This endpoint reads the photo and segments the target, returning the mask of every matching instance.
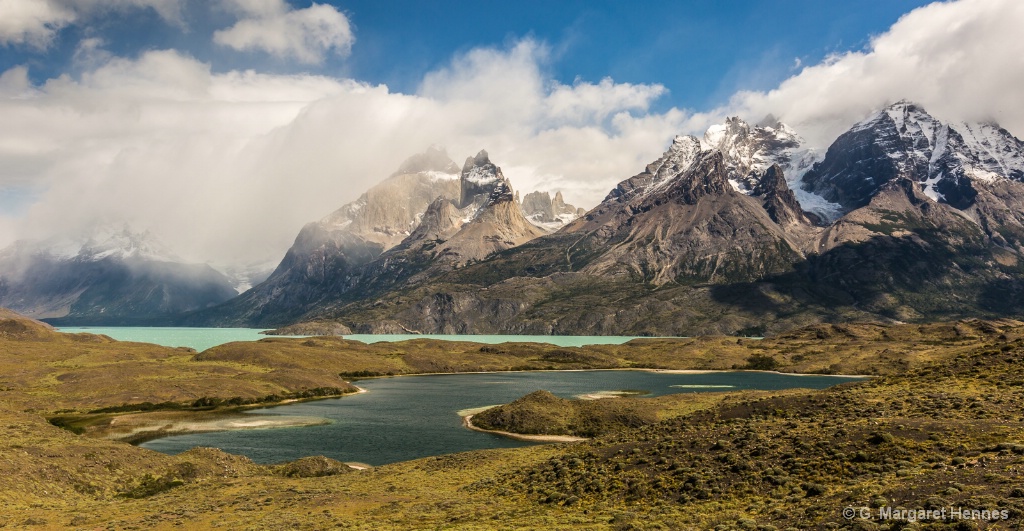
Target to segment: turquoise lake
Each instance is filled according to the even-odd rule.
[[[552,371],[413,376],[362,380],[356,383],[369,392],[342,398],[300,403],[249,411],[253,414],[310,416],[330,419],[330,424],[306,427],[220,432],[175,436],[143,443],[143,447],[175,455],[196,446],[216,447],[231,453],[244,455],[260,463],[274,463],[314,455],[324,455],[338,460],[376,465],[450,453],[482,449],[517,447],[532,444],[463,428],[459,410],[506,403],[538,389],[545,389],[566,398],[603,391],[646,390],[653,396],[675,393],[754,389],[823,388],[859,379],[833,376],[803,376],[761,372],[718,372],[681,374],[643,371]]]
[[[192,328],[170,327],[59,327],[60,332],[102,334],[121,341],[145,342],[174,347],[189,347],[200,351],[225,343],[237,341],[256,341],[268,337],[279,337],[260,334],[266,329],[238,328]],[[490,344],[510,342],[542,342],[564,347],[579,346],[595,344],[622,344],[636,337],[630,336],[546,336],[512,335],[374,335],[352,334],[343,337],[366,343],[386,341],[400,341],[412,339],[434,339],[456,341],[469,341]]]

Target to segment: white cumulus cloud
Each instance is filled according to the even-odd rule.
[[[95,15],[100,15],[106,12],[133,9],[150,8],[154,10],[165,20],[178,24],[182,23],[183,0],[0,0],[0,45],[26,45],[41,49],[47,48],[61,29]]]
[[[292,58],[307,64],[315,64],[323,61],[327,53],[332,51],[340,56],[348,56],[355,39],[347,17],[333,6],[314,3],[308,8],[294,9],[282,0],[228,0],[243,17],[231,28],[215,31],[214,42],[241,51],[261,51],[280,58]]]
[[[17,45],[25,44],[37,48],[46,48],[50,43],[57,32],[75,20],[76,16],[73,11],[64,7],[54,0],[0,0],[0,44]]]
[[[403,94],[357,81],[305,75],[268,75],[247,71],[214,72],[210,65],[174,51],[147,52],[135,59],[113,58],[75,78],[60,76],[35,87],[28,82],[24,66],[0,74],[0,111],[6,126],[0,129],[0,189],[31,185],[36,200],[15,223],[1,223],[14,237],[40,237],[66,233],[102,221],[127,222],[139,230],[151,229],[180,254],[192,259],[234,263],[281,257],[302,225],[330,213],[394,171],[404,159],[434,143],[445,144],[457,163],[485,148],[519,190],[563,190],[568,201],[592,206],[622,177],[635,173],[660,152],[682,124],[683,113],[645,117],[645,109],[664,90],[657,86],[577,82],[571,86],[557,84],[542,72],[547,57],[543,46],[525,40],[507,49],[474,50],[428,76],[417,94]]]
[[[920,103],[930,112],[948,120],[996,120],[1019,137],[1024,135],[1024,111],[1020,87],[1024,86],[1024,39],[1017,38],[1024,23],[1024,2],[1017,0],[962,0],[930,4],[906,14],[887,31],[873,38],[868,49],[831,56],[819,64],[807,67],[772,90],[765,92],[741,92],[734,97],[726,113],[738,113],[756,120],[771,112],[819,144],[825,145],[852,124],[888,103],[906,99]]]

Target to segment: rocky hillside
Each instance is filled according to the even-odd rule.
[[[787,269],[802,258],[799,248],[772,219],[759,200],[735,190],[728,180],[728,170],[723,153],[716,150],[701,151],[682,171],[658,179],[657,174],[640,174],[626,182],[651,181],[649,185],[632,189],[629,193],[613,194],[588,215],[564,229],[564,233],[580,236],[575,245],[600,251],[596,256],[576,258],[572,268],[590,275],[638,279],[656,286],[685,279],[719,282],[745,281]],[[661,159],[672,159],[678,155],[672,150],[689,150],[695,139],[677,143]],[[776,202],[777,191],[773,189],[766,192]],[[799,210],[792,216],[803,216]]]
[[[348,290],[363,267],[416,231],[428,206],[437,198],[458,198],[460,193],[459,169],[441,147],[433,146],[424,153],[413,155],[401,164],[396,172],[373,187],[354,202],[347,204],[317,222],[307,224],[300,232],[291,248],[268,279],[240,296],[215,309],[175,319],[176,324],[215,325],[233,324],[238,325],[283,324],[300,316],[311,308],[335,299]]]
[[[304,319],[307,315],[356,300],[367,300],[379,293],[436,276],[521,244],[547,233],[527,220],[516,202],[512,186],[484,150],[467,159],[461,171],[439,148],[433,148],[408,160],[391,176],[359,199],[318,222],[305,226],[271,278],[240,297],[219,307],[185,317],[181,322],[194,324],[279,326]]]
[[[572,400],[560,398],[545,390],[538,390],[510,403],[492,408],[471,416],[473,425],[483,429],[533,435],[564,435],[588,437],[623,429],[634,428],[657,423],[659,419],[649,400],[640,403],[636,400],[613,398],[597,400]]]

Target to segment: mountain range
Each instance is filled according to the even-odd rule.
[[[272,326],[296,321],[344,301],[362,300],[395,287],[424,282],[444,273],[480,261],[497,252],[518,246],[554,230],[575,219],[578,208],[566,204],[558,192],[553,200],[548,192],[532,192],[523,204],[507,179],[484,150],[466,160],[461,169],[440,146],[433,146],[424,153],[415,155],[402,163],[397,171],[356,200],[321,220],[305,226],[279,266],[265,282],[222,306],[184,318],[184,323],[201,325],[226,323],[249,326]]]
[[[663,155],[612,189],[601,203],[587,212],[566,204],[560,193],[530,192],[521,198],[484,150],[458,167],[439,146],[408,159],[391,175],[356,200],[302,229],[281,263],[265,281],[220,305],[199,304],[165,323],[202,326],[280,326],[306,322],[305,328],[360,332],[681,335],[713,333],[759,335],[809,323],[858,320],[923,321],[978,316],[1020,315],[1024,310],[1024,144],[995,123],[944,123],[913,103],[900,100],[853,126],[823,152],[809,148],[794,130],[770,116],[754,125],[732,117],[699,137],[677,136]]]
[[[133,231],[127,227],[99,227],[80,238],[58,238],[42,241],[19,241],[0,252],[0,306],[13,309],[29,317],[45,319],[56,324],[69,323],[83,325],[103,324],[114,325],[147,324],[149,319],[166,319],[182,313],[222,303],[237,295],[232,279],[208,265],[188,263],[178,257],[150,233]]]
[[[733,117],[699,137],[678,136],[660,158],[617,185],[600,204],[551,234],[535,237],[522,233],[525,244],[508,239],[469,260],[451,260],[444,252],[450,233],[417,234],[359,269],[342,290],[318,289],[325,296],[302,311],[278,317],[273,303],[256,319],[218,307],[202,313],[204,323],[276,325],[299,321],[326,322],[357,332],[597,334],[676,335],[715,333],[757,335],[812,322],[860,320],[915,321],[1021,313],[1024,194],[1021,169],[1024,144],[994,123],[943,123],[913,103],[902,101],[886,107],[840,136],[824,153],[809,149],[795,131],[770,116],[754,126]],[[509,217],[471,236],[476,241],[522,225]],[[427,210],[431,218],[457,219],[454,200]],[[471,160],[463,167],[463,188],[479,162]],[[495,194],[509,196],[503,180]]]

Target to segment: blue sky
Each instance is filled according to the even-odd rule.
[[[166,21],[154,9],[135,9],[89,16],[84,24],[64,26],[48,48],[10,45],[0,47],[0,70],[26,64],[34,82],[77,70],[73,58],[83,39],[102,38],[104,49],[127,58],[149,49],[178,49],[212,65],[214,70],[249,69],[278,73],[309,72],[387,84],[393,91],[413,93],[425,74],[446,64],[452,57],[475,48],[500,46],[522,38],[531,37],[550,46],[551,56],[544,65],[553,79],[570,85],[577,77],[590,82],[609,77],[618,82],[663,84],[670,92],[658,102],[659,109],[671,106],[701,110],[724,104],[739,89],[767,90],[793,74],[800,65],[816,64],[829,54],[866,48],[870,37],[886,30],[902,15],[928,2],[917,0],[871,0],[855,4],[814,0],[752,1],[662,1],[634,2],[582,0],[494,2],[467,1],[429,2],[410,0],[323,1],[348,16],[356,40],[349,55],[326,53],[322,64],[304,64],[258,52],[240,52],[215,45],[209,35],[232,24],[234,15],[216,2],[187,2],[180,21]],[[288,3],[298,9],[311,6],[311,2],[292,0]]]
[[[731,115],[755,122],[772,113],[804,137],[807,147],[823,152],[836,136],[892,101],[912,99],[943,120],[995,120],[1019,137],[1024,136],[1024,111],[1018,92],[1024,84],[1024,39],[1014,39],[1024,25],[1024,1],[994,0],[821,2],[816,0],[615,2],[591,1],[442,2],[353,0],[316,3],[282,0],[1,0],[0,11],[0,247],[25,238],[75,237],[95,226],[124,224],[159,235],[177,254],[192,260],[233,264],[279,260],[301,227],[344,205],[393,172],[405,158],[433,144],[445,145],[456,163],[484,148],[518,191],[562,191],[567,202],[589,209],[620,181],[638,173],[680,134],[698,135]]]
[[[422,73],[445,63],[452,54],[480,46],[491,46],[523,36],[532,36],[549,44],[554,52],[550,67],[555,79],[570,84],[577,76],[593,82],[608,76],[619,82],[664,84],[671,92],[662,104],[701,109],[723,103],[737,88],[767,89],[792,74],[795,60],[813,64],[829,53],[864,47],[870,35],[886,30],[901,15],[926,1],[868,1],[850,9],[849,4],[815,1],[690,1],[644,2],[598,1],[457,2],[446,4],[414,1],[386,3],[370,1],[343,4],[356,26],[358,40],[351,61],[352,72],[359,78],[389,83],[404,91],[412,89]]]

